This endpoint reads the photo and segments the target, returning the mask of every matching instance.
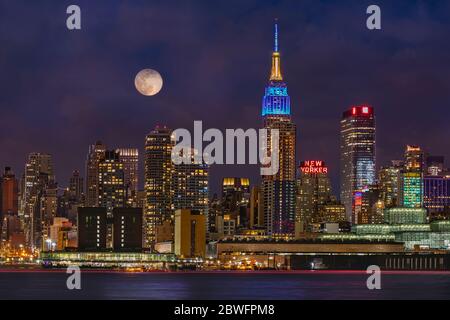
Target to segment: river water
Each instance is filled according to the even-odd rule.
[[[309,299],[450,299],[450,272],[423,273],[417,272],[381,273],[381,290],[368,290],[366,283],[368,275],[362,272],[344,271],[267,272],[212,272],[136,273],[81,271],[81,290],[68,290],[66,284],[68,276],[65,272],[57,271],[2,270],[0,274],[0,299],[167,299],[172,300],[185,299],[189,300],[204,299],[236,300],[251,299],[273,300],[282,299],[296,300]]]

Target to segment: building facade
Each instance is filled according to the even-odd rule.
[[[222,200],[226,210],[231,212],[236,210],[241,204],[247,205],[249,200],[250,192],[250,182],[248,178],[241,178],[235,177],[231,178],[227,177],[222,180]]]
[[[262,195],[262,191],[260,186],[253,186],[250,193],[249,216],[249,228],[264,227],[264,212]]]
[[[99,175],[99,163],[104,156],[106,150],[106,146],[102,142],[98,141],[95,145],[90,145],[89,148],[86,163],[86,199],[85,205],[89,207],[97,207],[99,204],[99,181],[98,183]]]
[[[424,195],[423,200],[424,206],[428,211],[430,213],[439,213],[450,210],[450,175],[435,175],[431,176],[424,176]]]
[[[352,203],[355,191],[360,190],[375,183],[376,171],[375,166],[376,162],[375,143],[376,145],[375,128],[375,118],[374,109],[370,106],[364,104],[359,106],[354,106],[344,112],[341,122],[340,168],[341,172],[341,201],[346,208],[347,220],[352,221]]]
[[[158,126],[146,136],[145,143],[145,198],[144,221],[144,247],[150,248],[155,243],[156,227],[162,224],[164,220],[169,220],[173,222],[173,191],[172,187],[173,165],[171,158],[172,150],[175,144],[171,129],[163,126]]]
[[[125,195],[124,172],[124,165],[120,158],[118,153],[114,151],[110,151],[106,150],[104,155],[100,160],[98,164],[98,206],[106,208],[108,215],[111,216],[114,208],[120,208],[125,206]]]
[[[444,167],[444,163],[445,157],[443,156],[437,156],[427,155],[425,159],[426,171],[426,175],[436,176],[441,175],[447,172],[448,170]]]
[[[238,223],[238,226],[243,227],[248,227],[250,222],[249,212],[250,190],[250,180],[247,178],[237,178],[239,177],[230,178],[228,177],[223,179],[222,184],[222,194],[221,209],[222,213],[227,213],[232,214]]]
[[[380,189],[378,185],[373,185],[354,192],[352,215],[352,224],[356,225],[363,224],[375,224],[383,222],[383,216],[384,204],[378,200],[380,200]]]
[[[79,171],[77,170],[73,170],[71,178],[70,176],[69,185],[69,191],[71,199],[78,203],[83,203],[84,197],[84,180]]]
[[[41,198],[44,194],[49,184],[54,183],[53,166],[51,155],[42,153],[30,153],[25,168],[25,172],[23,181],[24,183],[21,204],[21,213],[24,224],[25,237],[27,245],[32,248],[42,248],[42,240],[43,222],[41,212]]]
[[[299,169],[299,177],[297,181],[297,208],[296,222],[299,224],[300,232],[310,232],[313,223],[317,223],[324,222],[321,216],[322,211],[321,208],[327,203],[332,201],[331,183],[328,174],[328,167],[326,166],[324,161],[312,160],[301,162]]]
[[[397,160],[393,160],[389,166],[382,167],[379,172],[379,177],[378,175],[380,190],[380,200],[382,200],[386,208],[394,207],[399,205],[399,192],[400,174],[403,167],[403,161]]]
[[[173,206],[174,210],[181,209],[188,209],[197,211],[204,215],[206,224],[205,229],[208,225],[209,207],[209,167],[205,162],[195,163],[195,150],[192,150],[191,159],[190,163],[183,163],[174,165],[173,178]]]
[[[78,210],[78,219],[77,217],[78,224],[77,228],[78,234],[78,251],[101,251],[106,249],[107,245],[107,213],[106,208],[100,207],[80,207]]]
[[[10,167],[5,167],[4,173],[1,179],[1,188],[0,192],[1,196],[1,208],[0,213],[2,216],[11,215],[18,215],[18,209],[19,211],[18,202],[18,180],[13,172]]]
[[[424,154],[420,147],[408,145],[405,151],[405,164],[400,176],[400,189],[399,191],[400,205],[409,208],[421,208],[423,205],[423,182],[424,160]]]
[[[143,216],[141,208],[113,208],[113,245],[114,251],[142,251],[142,226]]]
[[[183,258],[205,257],[206,247],[206,222],[205,215],[198,211],[194,211],[186,209],[180,209],[175,211],[175,254]]]
[[[22,239],[19,240],[20,244],[24,245],[22,228],[18,213],[19,211],[19,197],[18,193],[19,191],[18,180],[10,167],[5,167],[4,173],[0,180],[0,204],[1,202],[0,211],[0,241],[8,241],[10,245],[15,245],[10,242],[14,237],[16,238],[20,235]]]
[[[124,182],[126,194],[125,195],[125,199],[127,206],[132,207],[137,207],[137,195],[139,187],[139,169],[138,165],[139,161],[139,153],[138,149],[134,148],[119,148],[115,150],[119,155],[119,160],[123,163],[124,167]]]

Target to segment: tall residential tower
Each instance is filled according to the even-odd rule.
[[[46,191],[47,187],[54,182],[52,158],[51,155],[42,153],[30,153],[25,167],[24,182],[22,197],[22,207],[26,241],[29,246],[33,248],[40,248],[42,244],[42,235],[43,221],[41,213],[41,199]]]
[[[108,217],[112,216],[113,208],[121,208],[125,206],[125,195],[124,172],[124,165],[120,158],[119,154],[115,151],[111,150],[106,150],[104,155],[100,160],[98,164],[98,207],[105,207],[107,211]]]
[[[124,174],[124,183],[126,192],[125,197],[126,205],[130,207],[137,207],[138,179],[139,174],[138,169],[139,153],[138,149],[134,148],[120,148],[115,150],[119,154],[119,158],[123,164]]]
[[[173,164],[171,158],[172,149],[175,143],[172,134],[172,130],[164,126],[158,126],[146,136],[145,143],[145,192],[144,227],[144,247],[150,248],[155,243],[156,227],[162,224],[163,220],[173,220],[173,190],[172,186],[173,168]]]
[[[95,145],[90,145],[87,157],[86,164],[86,201],[85,205],[88,207],[97,207],[99,204],[99,169],[99,163],[104,156],[106,151],[106,146],[102,142],[98,141]]]
[[[194,210],[199,212],[204,215],[206,224],[205,227],[207,229],[209,209],[209,167],[205,162],[195,163],[195,158],[196,150],[192,149],[190,163],[183,163],[174,165],[173,176],[172,180],[173,186],[173,207],[175,210],[184,209]]]

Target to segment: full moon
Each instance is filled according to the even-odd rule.
[[[137,74],[135,78],[135,86],[138,91],[143,95],[148,96],[152,96],[157,94],[161,89],[163,85],[163,81],[161,75],[157,71],[150,69],[144,69]]]

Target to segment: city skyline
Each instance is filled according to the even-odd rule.
[[[77,227],[84,227],[73,219],[73,211],[80,207],[101,207],[106,212],[109,223],[114,217],[114,210],[121,208],[140,208],[143,217],[139,223],[133,218],[134,228],[140,225],[142,246],[155,250],[155,245],[174,236],[174,212],[179,209],[186,209],[204,216],[203,221],[208,236],[219,237],[233,233],[238,229],[245,234],[247,226],[253,225],[250,232],[263,232],[273,238],[297,238],[306,233],[320,233],[322,223],[334,223],[339,231],[349,230],[349,225],[382,224],[393,205],[405,209],[414,208],[422,210],[424,203],[424,174],[438,177],[436,186],[440,188],[439,195],[428,188],[429,214],[446,212],[448,200],[445,184],[448,175],[443,156],[431,156],[419,146],[407,145],[402,163],[398,162],[398,168],[376,170],[376,125],[374,108],[368,104],[350,106],[342,113],[340,138],[340,203],[333,193],[328,175],[329,171],[323,160],[303,161],[297,166],[297,127],[292,118],[291,103],[288,87],[282,72],[279,25],[275,18],[273,33],[273,46],[269,79],[262,101],[261,112],[264,129],[270,130],[265,145],[272,145],[271,153],[275,153],[277,171],[251,183],[245,176],[249,189],[239,196],[233,195],[237,202],[217,211],[215,194],[211,199],[209,177],[210,165],[203,160],[196,162],[196,144],[188,146],[190,162],[177,163],[173,157],[173,151],[179,141],[178,134],[169,127],[157,125],[145,138],[144,171],[145,188],[141,192],[138,187],[139,173],[139,149],[127,147],[110,149],[100,141],[89,146],[85,164],[86,174],[86,198],[82,190],[83,178],[75,169],[64,194],[59,195],[54,172],[53,156],[45,153],[30,153],[21,182],[21,199],[18,212],[24,223],[24,239],[31,248],[45,248],[46,243],[57,243],[49,237],[53,218],[71,216]],[[105,234],[107,248],[113,248],[113,236],[117,248],[120,239],[110,223]],[[86,215],[86,223],[95,219],[100,223],[94,211]],[[5,167],[5,181],[11,180],[10,167]],[[63,229],[70,220],[54,220]],[[210,232],[209,227],[220,228],[220,232]],[[255,213],[260,221],[254,229]],[[71,241],[68,233],[61,241]],[[13,228],[14,224],[8,222],[7,226]],[[398,193],[393,193],[394,184]],[[391,160],[393,166],[397,160]]]
[[[448,299],[450,280],[450,110],[450,44],[449,1],[440,0],[399,1],[303,0],[213,2],[204,0],[169,2],[111,0],[106,2],[79,0],[72,4],[43,0],[29,4],[0,0],[0,75],[2,118],[0,131],[0,299],[84,299],[158,299],[158,308],[174,316],[220,317],[236,315],[290,317],[280,300],[339,299]]]
[[[120,17],[104,14],[119,8],[113,3],[103,14],[105,27],[96,24],[88,17],[100,10],[95,4],[84,4],[86,32],[75,35],[54,28],[55,19],[32,14],[29,21],[40,27],[39,32],[15,27],[15,22],[8,19],[1,21],[23,38],[33,36],[39,40],[27,42],[26,48],[38,56],[30,58],[21,68],[22,61],[13,57],[14,49],[7,47],[5,53],[11,65],[3,66],[6,72],[0,76],[2,86],[13,94],[4,98],[4,104],[14,106],[5,116],[0,147],[8,151],[0,160],[0,166],[10,166],[21,176],[26,157],[32,152],[48,153],[53,155],[56,179],[62,187],[67,185],[72,171],[76,169],[83,173],[86,146],[100,139],[111,147],[136,146],[143,155],[143,137],[159,123],[173,128],[184,127],[189,128],[195,119],[203,119],[207,127],[228,128],[248,128],[261,126],[255,115],[267,74],[267,57],[271,40],[270,24],[274,16],[279,17],[283,30],[281,38],[284,50],[282,56],[292,100],[293,119],[299,128],[297,161],[308,159],[323,159],[329,166],[334,192],[339,193],[339,172],[338,157],[339,125],[336,121],[343,110],[355,104],[369,103],[376,109],[378,123],[377,168],[401,157],[406,144],[419,145],[426,150],[449,158],[449,141],[433,139],[433,134],[446,135],[445,116],[448,112],[445,107],[447,79],[443,61],[446,41],[437,49],[435,40],[445,39],[445,28],[438,28],[444,21],[434,5],[426,4],[419,8],[411,5],[409,18],[404,18],[395,4],[383,3],[385,31],[367,34],[363,22],[354,29],[350,23],[338,24],[343,17],[358,17],[359,5],[353,5],[333,14],[339,5],[332,2],[323,7],[324,17],[299,4],[294,6],[300,13],[290,13],[286,2],[274,7],[258,3],[251,11],[245,4],[236,4],[234,12],[214,13],[212,17],[196,23],[185,31],[169,28],[172,22],[190,25],[196,13],[190,9],[185,17],[167,15],[171,5],[141,7],[137,4],[121,5]],[[130,79],[141,66],[157,67],[167,81],[159,95],[148,99],[138,96]],[[216,166],[211,169],[211,187],[214,193],[219,190],[221,177],[248,175],[255,184],[259,167]],[[63,44],[57,57],[50,50],[55,47],[43,38],[49,29]],[[145,19],[149,26],[139,36],[131,33],[135,24],[142,23],[145,17],[153,17],[161,13],[160,19]],[[180,59],[176,50],[187,54],[189,50],[202,51],[202,56],[215,53],[216,59],[199,59],[190,54]],[[22,86],[32,80],[39,95],[39,102]],[[394,17],[403,17],[401,22],[420,32],[400,31]],[[423,117],[416,116],[427,105],[432,105],[435,111]],[[116,40],[108,39],[109,29],[121,28]],[[52,16],[63,6],[44,5]],[[0,38],[8,42],[17,35],[1,32]],[[44,68],[50,75],[42,81],[36,81]],[[395,121],[403,121],[402,131],[393,131]],[[93,76],[89,71],[89,66],[98,63],[98,72]],[[119,54],[134,62],[117,63]],[[434,24],[421,28],[431,15],[435,20]],[[180,61],[179,71],[170,66],[170,61]],[[91,41],[94,37],[106,42],[100,47]],[[351,40],[356,50],[347,49],[345,43]],[[213,88],[200,79],[212,78]],[[75,54],[85,54],[86,61],[79,60]],[[7,8],[13,12],[22,8],[13,5]],[[393,39],[402,42],[400,46],[391,45]],[[63,74],[58,69],[61,64],[67,66]],[[141,190],[143,166],[141,158],[140,171]],[[137,15],[138,8],[144,10],[143,18]],[[193,76],[188,82],[180,73]],[[20,13],[26,17],[32,6]],[[196,40],[189,45],[183,37]],[[221,28],[214,24],[212,18],[221,23]],[[50,64],[47,55],[53,58],[55,65]],[[261,29],[257,37],[248,37]],[[238,30],[242,37],[232,37]],[[106,49],[108,59],[101,59]],[[115,127],[125,128],[126,135]],[[313,27],[321,23],[320,31]],[[204,28],[208,23],[216,27]],[[240,90],[244,82],[247,90]],[[24,90],[24,94],[17,94],[17,90]],[[408,90],[412,87],[425,90]],[[333,29],[329,35],[322,34]],[[24,58],[29,57],[25,49]]]

